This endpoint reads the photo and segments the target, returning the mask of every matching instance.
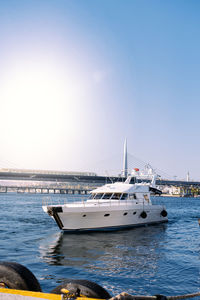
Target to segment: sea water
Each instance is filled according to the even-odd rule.
[[[165,204],[168,212],[169,223],[112,232],[71,234],[62,234],[55,223],[42,209],[42,201],[46,196],[39,194],[0,194],[0,260],[17,262],[29,268],[37,278],[44,292],[49,292],[58,285],[66,278],[93,280],[109,291],[112,296],[124,291],[133,294],[153,295],[158,294],[175,295],[198,292],[200,285],[200,228],[198,222],[200,215],[200,198],[172,198],[156,197],[152,199],[155,204]],[[55,200],[64,200],[68,195],[48,195]],[[74,196],[76,200],[79,196]]]

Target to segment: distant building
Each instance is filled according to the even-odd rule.
[[[172,195],[176,196],[180,196],[182,193],[181,187],[173,186],[166,186],[162,189],[162,193],[167,195],[174,196]]]

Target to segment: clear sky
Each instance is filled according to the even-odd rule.
[[[0,105],[1,111],[0,120],[1,136],[0,167],[13,167],[33,169],[76,171],[106,171],[110,173],[114,170],[121,170],[122,162],[123,144],[126,136],[128,143],[128,152],[173,176],[186,179],[186,174],[189,170],[191,178],[200,180],[200,141],[199,137],[200,125],[200,2],[196,0],[172,0],[166,1],[144,0],[0,0]]]

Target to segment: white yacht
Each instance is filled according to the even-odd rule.
[[[141,226],[147,224],[163,223],[168,221],[166,208],[162,205],[153,205],[150,198],[152,193],[162,193],[155,187],[155,182],[157,175],[151,173],[147,174],[139,173],[139,169],[135,169],[133,174],[127,178],[125,182],[116,182],[111,184],[107,184],[101,187],[97,188],[90,192],[90,196],[88,199],[81,202],[70,202],[60,205],[43,205],[43,210],[51,216],[56,222],[59,228],[64,231],[89,231],[93,230],[98,231],[113,230],[137,226]],[[147,181],[151,177],[151,182]]]

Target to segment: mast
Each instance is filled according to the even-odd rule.
[[[127,140],[125,137],[124,147],[123,162],[123,168],[122,175],[123,177],[127,177],[128,175],[128,167],[127,152]]]
[[[186,179],[188,183],[190,180],[189,170],[187,174],[187,179]]]

